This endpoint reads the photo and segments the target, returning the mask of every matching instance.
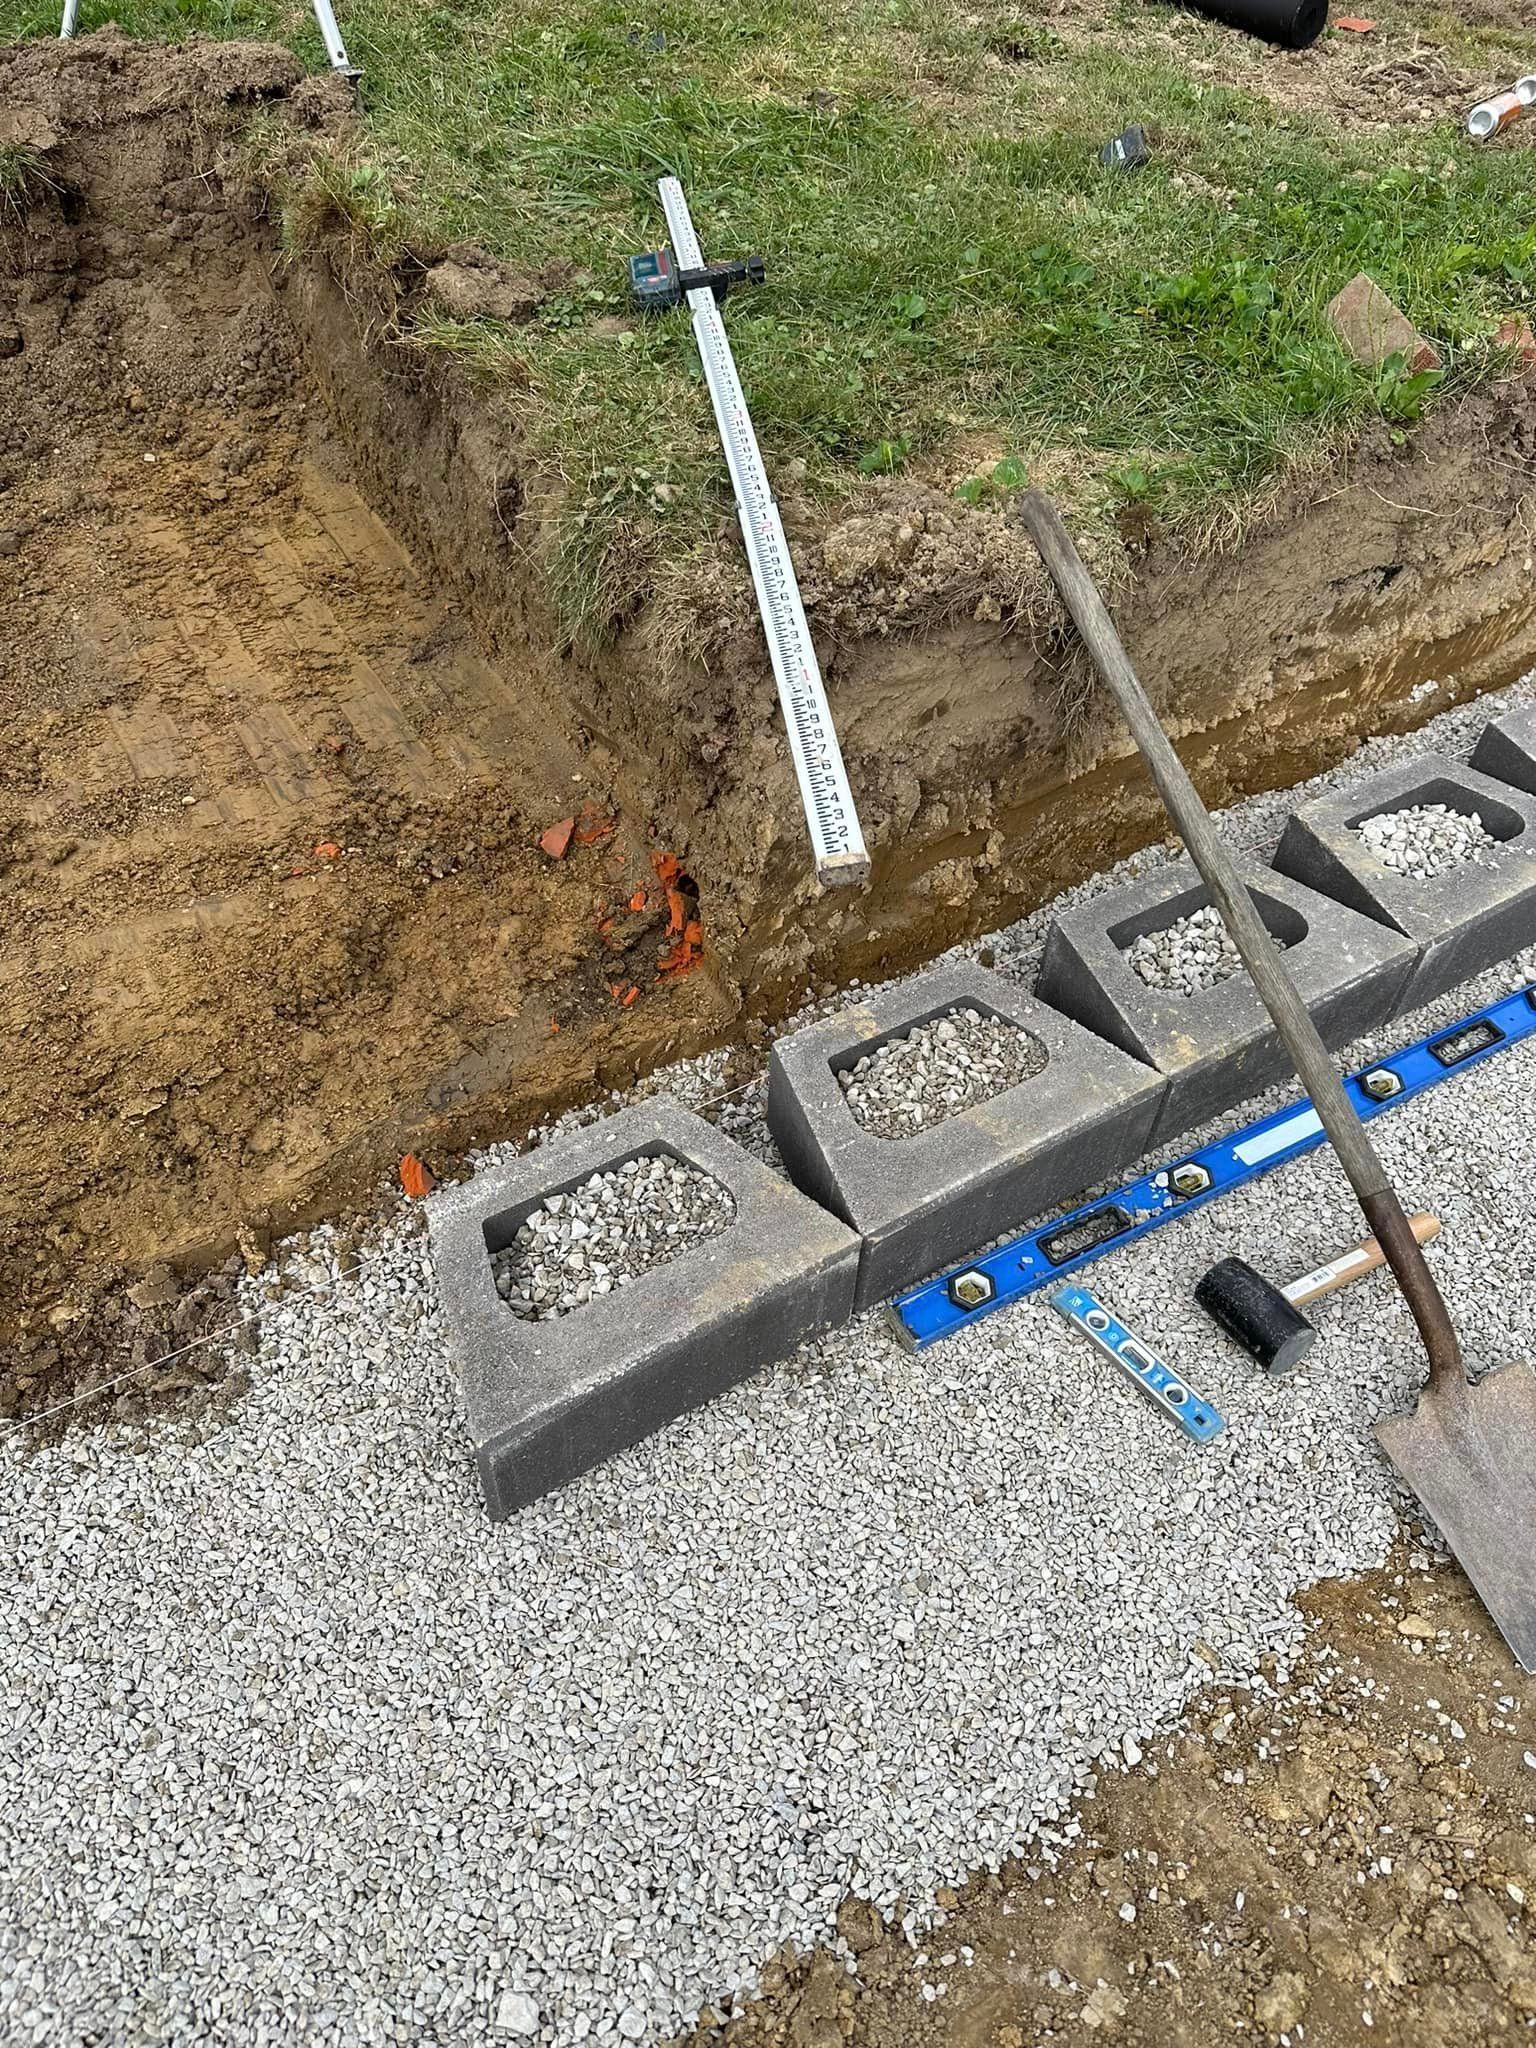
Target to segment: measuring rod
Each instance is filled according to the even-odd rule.
[[[810,835],[818,880],[829,886],[860,884],[867,880],[870,865],[780,515],[770,487],[717,300],[707,284],[687,290],[694,331],[729,471]],[[681,272],[703,270],[703,258],[680,182],[670,176],[658,184],[673,254]]]
[[[330,0],[312,0],[313,12],[325,45],[331,68],[339,75],[355,81],[362,76],[361,70],[349,59]]]
[[[59,39],[64,40],[73,38],[77,23],[79,0],[64,0],[64,4]]]

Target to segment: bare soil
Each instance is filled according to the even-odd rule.
[[[1241,34],[1213,33],[1199,16],[1160,8],[1137,28],[1137,49],[1160,55],[1212,84],[1254,92],[1284,110],[1307,114],[1354,132],[1450,119],[1459,122],[1478,100],[1508,87],[1524,65],[1530,22],[1525,0],[1459,0],[1451,7],[1438,0],[1392,0],[1392,4],[1358,9],[1348,18],[1372,22],[1365,34],[1334,28],[1304,51],[1277,48]],[[1124,34],[1118,13],[1101,0],[1054,0],[1054,26],[1064,40],[1090,43]],[[1516,123],[1492,145],[1501,150],[1536,150],[1536,124]]]
[[[854,1975],[830,1949],[770,1963],[761,2000],[724,2026],[707,2019],[688,2037],[692,2048],[1010,2048],[1112,2041],[1136,2048],[1235,2040],[1340,2048],[1450,2048],[1530,2037],[1536,2022],[1536,1684],[1518,1672],[1459,1571],[1415,1552],[1397,1569],[1309,1594],[1310,1646],[1294,1679],[1278,1691],[1211,1687],[1173,1738],[1151,1744],[1136,1770],[1107,1772],[1077,1812],[1082,1831],[1056,1868],[1022,1862],[939,1898],[944,1916],[915,1953],[859,1900],[845,1904],[838,1929],[857,1960]]]
[[[0,852],[8,912],[0,944],[0,1328],[18,1334],[0,1405],[28,1409],[57,1395],[62,1361],[97,1351],[87,1310],[108,1274],[215,1254],[301,1206],[366,1132],[365,1169],[388,1165],[413,1099],[454,1097],[457,1069],[479,1058],[487,1081],[537,1062],[541,1104],[594,1081],[589,1025],[632,1044],[614,1078],[654,1060],[680,1006],[692,1036],[711,1000],[657,981],[674,920],[643,833],[624,815],[601,759],[543,706],[525,674],[489,659],[452,595],[423,575],[358,490],[273,293],[271,240],[228,196],[209,159],[232,112],[293,91],[300,74],[285,53],[222,44],[173,60],[102,39],[64,67],[44,45],[0,57],[0,99],[46,146],[46,177],[21,219],[0,220],[8,282],[0,317],[12,351],[0,364]],[[570,850],[556,862],[538,840],[563,815],[576,819]],[[573,1080],[562,1036],[584,1040]]]
[[[739,1040],[815,983],[894,972],[1023,911],[1166,829],[1145,779],[1059,659],[1058,618],[1023,534],[921,482],[878,485],[829,526],[785,496],[807,598],[875,864],[868,893],[816,890],[770,672],[725,529],[719,589],[681,633],[638,591],[632,627],[600,657],[563,647],[539,573],[540,489],[515,388],[489,393],[415,338],[416,314],[434,296],[490,292],[503,318],[523,318],[540,291],[470,250],[420,250],[382,271],[340,223],[290,258],[237,150],[253,112],[340,135],[351,117],[328,81],[304,81],[287,51],[225,42],[164,50],[107,32],[0,51],[0,140],[31,150],[36,173],[0,207],[0,1099],[0,1407],[29,1413],[100,1373],[99,1304],[161,1264],[185,1279],[379,1188],[408,1148],[436,1163],[728,1036]],[[1433,419],[1410,448],[1368,445],[1324,481],[1298,481],[1235,550],[1194,563],[1167,543],[1135,541],[1121,624],[1210,800],[1292,781],[1338,760],[1367,732],[1403,728],[1536,662],[1536,590],[1530,573],[1536,385],[1511,381]],[[564,817],[575,821],[563,858],[539,842]]]

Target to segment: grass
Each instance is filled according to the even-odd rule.
[[[344,0],[342,32],[366,75],[367,118],[350,163],[325,170],[326,193],[390,247],[472,238],[519,267],[569,266],[532,326],[513,332],[436,320],[416,339],[459,352],[489,378],[515,367],[555,492],[548,534],[551,582],[571,629],[601,638],[659,567],[684,564],[719,531],[729,500],[686,316],[624,319],[624,257],[663,238],[654,181],[680,174],[708,253],[763,253],[768,286],[732,296],[727,322],[770,466],[829,504],[904,471],[985,503],[1042,456],[1078,475],[1080,509],[1107,519],[1130,503],[1191,534],[1233,520],[1284,473],[1383,415],[1398,431],[1494,366],[1487,340],[1501,315],[1536,301],[1529,149],[1470,149],[1452,123],[1345,134],[1331,120],[1195,71],[1235,42],[1202,22],[1106,0],[1101,32],[979,0],[630,0]],[[1364,373],[1344,358],[1322,316],[1328,298],[1363,268],[1446,350],[1443,380]],[[324,63],[308,9],[261,0],[127,0],[109,11],[133,34],[272,34]],[[1099,167],[1097,146],[1133,118],[1153,129],[1154,162],[1130,176]],[[1514,31],[1463,31],[1457,61],[1513,62]],[[0,34],[56,32],[56,8],[0,0]],[[84,0],[83,27],[109,10]],[[991,451],[969,471],[963,450]]]

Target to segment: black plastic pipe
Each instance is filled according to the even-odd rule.
[[[1181,0],[1184,4],[1209,17],[1280,46],[1297,49],[1307,47],[1316,40],[1326,26],[1328,18],[1328,0]]]

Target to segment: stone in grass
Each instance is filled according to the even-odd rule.
[[[1183,859],[1060,912],[1048,935],[1036,990],[1041,997],[1165,1075],[1169,1084],[1150,1143],[1155,1148],[1294,1072],[1285,1048],[1246,972],[1203,987],[1153,987],[1138,974],[1129,956],[1137,943],[1210,906],[1210,896],[1192,863]],[[1245,857],[1237,865],[1268,932],[1284,948],[1283,959],[1327,1044],[1340,1046],[1392,1016],[1417,952],[1411,941]]]
[[[1439,354],[1367,274],[1358,273],[1328,304],[1326,315],[1347,351],[1363,366],[1377,369],[1395,355],[1401,355],[1408,373],[1436,370],[1442,365]]]
[[[1477,772],[1536,795],[1536,705],[1510,713],[1485,727],[1472,752],[1470,764]]]
[[[1536,930],[1536,797],[1439,754],[1424,754],[1396,764],[1348,788],[1301,805],[1288,821],[1275,856],[1276,868],[1411,939],[1418,956],[1391,1014],[1415,1007],[1527,946]],[[1497,844],[1492,853],[1424,878],[1397,872],[1374,855],[1358,827],[1379,816],[1437,803],[1478,818]]]
[[[864,1240],[856,1305],[867,1306],[969,1254],[997,1235],[1111,1177],[1144,1149],[1162,1091],[1159,1078],[995,974],[970,965],[937,969],[876,992],[861,1004],[778,1040],[770,1060],[768,1122],[787,1169],[800,1187],[859,1230]],[[968,1008],[1016,1027],[1042,1048],[1046,1062],[1028,1078],[909,1137],[884,1138],[861,1128],[843,1096],[838,1072],[923,1024]]]
[[[860,1248],[856,1235],[704,1121],[664,1097],[625,1111],[439,1192],[427,1204],[433,1255],[484,1497],[492,1517],[505,1516],[840,1323],[851,1313]],[[498,1295],[492,1257],[514,1243],[519,1227],[549,1196],[572,1192],[600,1173],[662,1152],[687,1162],[725,1187],[735,1207],[730,1227],[612,1291],[550,1321],[520,1321]]]

